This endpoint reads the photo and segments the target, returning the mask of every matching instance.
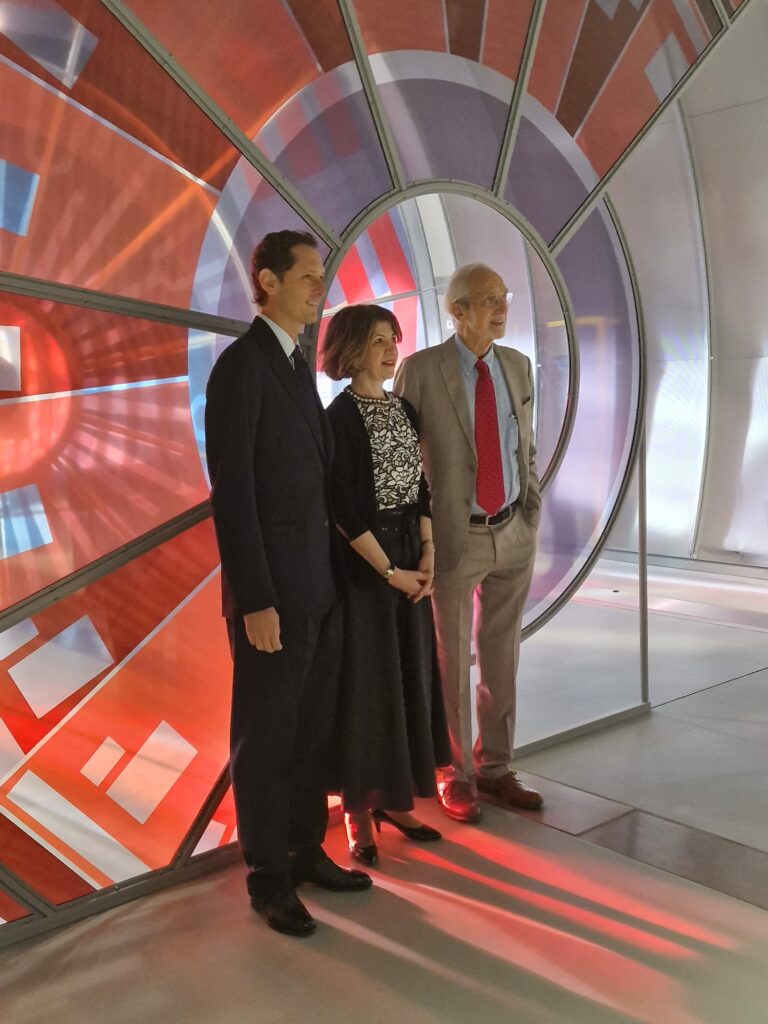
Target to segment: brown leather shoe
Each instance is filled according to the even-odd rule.
[[[543,805],[543,800],[539,792],[523,783],[518,779],[515,771],[510,771],[506,775],[496,778],[478,775],[476,781],[478,790],[496,797],[505,804],[527,809],[538,809]]]
[[[455,820],[468,823],[476,823],[480,821],[482,816],[481,810],[473,794],[468,782],[461,780],[451,780],[438,793],[438,799],[446,815]]]

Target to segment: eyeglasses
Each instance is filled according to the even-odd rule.
[[[486,296],[481,300],[476,302],[466,301],[466,305],[472,305],[479,306],[483,308],[495,308],[502,305],[509,305],[513,297],[511,290],[499,295],[490,295]]]

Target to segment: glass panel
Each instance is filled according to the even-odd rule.
[[[536,566],[524,622],[530,623],[556,600],[592,552],[612,511],[625,476],[637,414],[639,391],[638,343],[629,284],[615,233],[604,212],[596,210],[565,248],[558,261],[572,300],[580,362],[579,393],[573,430],[565,457],[544,498]]]
[[[191,307],[209,313],[250,322],[255,314],[250,267],[253,250],[266,233],[286,229],[308,231],[308,226],[301,218],[263,178],[248,161],[242,158],[235,167],[218,198],[200,245],[192,290]],[[327,246],[319,244],[320,256],[325,259],[329,251]]]
[[[383,6],[375,0],[360,0],[355,7],[388,118],[399,148],[407,178],[414,180],[436,177],[471,181],[488,188],[492,184],[533,3],[476,2],[443,4],[435,0],[415,6],[402,0]]]
[[[256,17],[247,17],[234,5],[215,6],[202,0],[174,0],[160,5],[151,0],[132,0],[130,6],[210,95],[334,228],[340,231],[365,206],[392,187],[340,12],[333,0],[309,3],[305,0],[262,0]],[[253,88],[253,68],[258,67],[259,87]]]
[[[4,890],[0,889],[0,926],[13,921],[22,919],[31,915],[31,911],[21,905],[9,895]]]
[[[701,229],[698,206],[683,129],[676,116],[660,120],[616,176],[610,190],[632,253],[643,305],[647,361],[647,408],[648,450],[647,497],[648,549],[651,555],[691,557],[706,447],[709,379],[708,308]],[[618,547],[629,551],[629,534],[622,536],[622,526],[618,523],[613,536]],[[623,527],[629,531],[631,525],[622,518]]]
[[[765,467],[768,462],[768,355],[756,358],[722,358],[718,361],[709,440],[710,450],[703,504],[698,556],[703,559],[752,565],[765,565],[768,558],[768,534],[766,530],[766,509],[768,502]]]
[[[550,0],[545,13],[512,162],[507,198],[520,208],[547,240],[551,240],[594,185],[611,167],[717,33],[721,23],[710,0]],[[535,181],[539,195],[531,188],[531,177]],[[542,175],[549,186],[541,189]],[[551,207],[541,202],[545,195]]]
[[[216,624],[220,614],[218,559],[212,525],[208,520],[31,618],[31,628],[6,638],[2,667],[0,708],[6,739],[2,749],[6,762],[0,793],[1,812],[72,871],[87,886],[97,889],[168,865],[227,763],[231,665],[224,624]],[[59,902],[80,894],[69,872],[43,880],[45,860],[30,845],[7,852],[26,883]]]
[[[192,855],[197,856],[237,841],[237,825],[233,793],[230,785],[227,790],[218,807],[212,816]]]
[[[348,252],[330,286],[326,311],[320,333],[320,352],[329,316],[344,304],[378,301],[393,308],[404,330],[400,359],[424,346],[439,344],[453,332],[453,325],[443,307],[446,281],[457,265],[485,261],[503,276],[511,294],[506,335],[499,343],[515,347],[532,360],[536,385],[536,408],[540,468],[547,468],[563,428],[569,386],[570,360],[563,313],[553,282],[537,253],[512,222],[490,207],[474,199],[451,193],[406,200],[377,219]],[[329,402],[344,385],[319,374],[318,385],[324,401]],[[403,297],[390,306],[388,296],[406,291],[418,292],[418,298]]]
[[[639,704],[641,697],[640,623],[639,610],[639,572],[637,562],[619,561],[606,553],[599,558],[586,579],[564,607],[540,629],[522,643],[518,687],[518,723],[516,743],[521,746]],[[633,495],[628,497],[627,518],[637,521],[637,506]]]
[[[399,349],[401,358],[425,346],[424,317],[412,242],[402,214],[402,207],[415,208],[412,200],[381,214],[358,238],[345,257],[329,287],[325,309],[318,336],[318,366],[322,363],[323,344],[329,321],[334,312],[345,305],[360,303],[377,303],[392,311],[398,319],[404,335]],[[346,381],[335,382],[321,372],[317,376],[318,388],[322,400],[326,405],[345,387]]]
[[[9,17],[24,22],[13,36],[0,35],[0,92],[3,96],[3,158],[13,189],[4,193],[0,238],[0,265],[4,270],[186,307],[200,245],[220,193],[238,157],[235,149],[166,73],[96,0],[71,5],[72,14],[48,0],[21,7],[11,4]],[[89,40],[90,54],[75,46],[74,38]],[[67,244],[51,244],[51,224]]]
[[[530,244],[525,242],[526,255],[535,325],[536,352],[535,357],[536,401],[536,442],[538,471],[543,476],[553,457],[564,426],[570,387],[571,362],[563,310],[553,282],[545,266]]]
[[[5,608],[206,499],[208,491],[190,419],[186,329],[4,293],[0,295],[0,323],[14,344],[12,387],[0,393],[0,606]]]

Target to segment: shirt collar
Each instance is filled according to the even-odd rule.
[[[477,362],[478,358],[463,342],[457,333],[454,338],[462,368],[462,372],[466,374],[474,374],[476,361]],[[494,367],[494,347],[492,343],[488,351],[482,358],[488,367],[489,371],[492,371]]]
[[[287,358],[291,359],[295,349],[296,343],[286,331],[264,314],[260,312],[259,318],[263,320],[271,329],[276,336]]]

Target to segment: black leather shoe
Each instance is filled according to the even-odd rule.
[[[269,926],[279,932],[299,937],[310,935],[316,930],[316,922],[290,886],[279,886],[251,896],[251,905],[264,919]]]
[[[310,882],[322,888],[333,891],[357,891],[369,888],[372,884],[372,880],[369,875],[361,871],[344,869],[334,863],[323,851],[321,857],[308,866],[297,863],[292,866],[292,881],[297,885],[303,882]]]

